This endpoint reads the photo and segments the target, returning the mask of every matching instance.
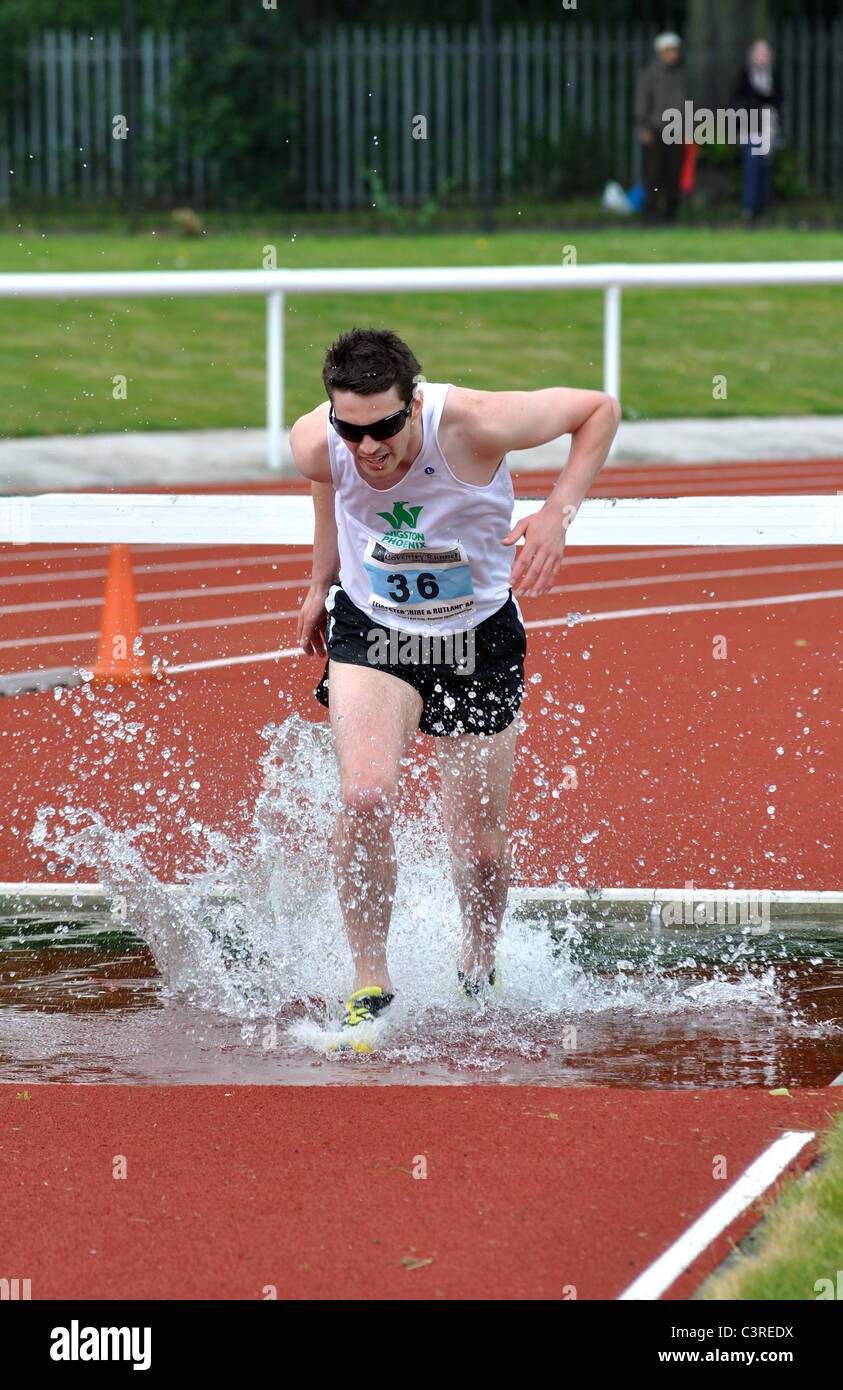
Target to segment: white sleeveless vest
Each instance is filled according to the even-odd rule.
[[[488,618],[507,601],[514,548],[501,545],[512,524],[513,488],[505,455],[491,483],[483,487],[459,481],[451,470],[438,443],[438,428],[449,384],[421,382],[423,445],[406,475],[389,489],[376,489],[360,476],[350,451],[331,425],[327,425],[340,559],[340,584],[352,602],[379,625],[418,632],[466,630]]]

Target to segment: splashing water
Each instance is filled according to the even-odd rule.
[[[337,1021],[351,977],[351,960],[331,872],[329,843],[339,804],[338,772],[329,726],[292,715],[281,725],[264,728],[263,783],[248,832],[239,838],[193,821],[189,830],[202,855],[202,871],[180,884],[165,884],[148,869],[138,843],[154,824],[118,832],[95,809],[42,807],[31,839],[75,870],[92,865],[115,902],[125,904],[125,919],[149,945],[163,979],[163,995],[237,1024],[243,1043],[252,1044],[271,1027],[288,1056],[323,1050],[330,1020]],[[677,960],[657,932],[633,947],[574,911],[559,919],[508,907],[498,950],[501,995],[482,1009],[459,998],[456,979],[460,918],[434,792],[425,788],[428,765],[418,753],[405,774],[421,786],[421,812],[400,808],[394,829],[400,873],[390,935],[390,963],[396,989],[391,1028],[379,1058],[397,1064],[440,1064],[467,1074],[513,1077],[512,1064],[548,1064],[555,1077],[597,1036],[649,1027],[652,1037],[685,1037],[698,1026],[726,1025],[734,1036],[736,1014],[748,1022],[813,1027],[790,1010],[768,951],[739,931],[713,958]]]

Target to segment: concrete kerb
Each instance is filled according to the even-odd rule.
[[[196,482],[226,484],[298,477],[289,450],[289,432],[285,432],[281,471],[272,474],[267,465],[267,435],[264,429],[241,429],[133,432],[26,438],[0,438],[0,493],[178,484]],[[692,419],[622,422],[608,466],[666,466],[786,460],[843,459],[843,415],[770,418]],[[549,444],[510,454],[511,465],[524,472],[561,468],[567,458],[569,439],[564,437]]]

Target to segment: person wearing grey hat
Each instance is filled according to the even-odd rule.
[[[658,35],[654,43],[656,58],[639,76],[636,88],[635,119],[644,150],[645,217],[652,221],[661,210],[665,220],[672,222],[677,219],[680,199],[680,181],[684,150],[682,144],[666,143],[662,136],[667,121],[664,114],[669,109],[682,110],[688,94],[685,73],[680,65],[682,40],[674,32],[665,32]]]

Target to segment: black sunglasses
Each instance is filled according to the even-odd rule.
[[[413,406],[413,397],[404,409],[365,426],[361,426],[340,420],[336,416],[332,405],[330,409],[329,420],[336,432],[345,440],[359,443],[366,435],[377,441],[383,441],[395,435],[402,429]]]

